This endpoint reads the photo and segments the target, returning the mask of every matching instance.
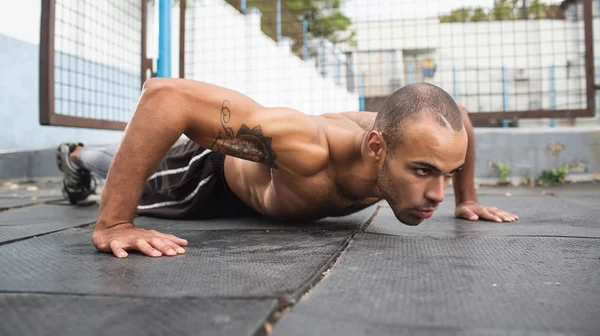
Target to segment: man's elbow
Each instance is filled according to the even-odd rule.
[[[142,90],[142,95],[162,95],[177,92],[177,88],[178,82],[176,79],[170,78],[150,78],[143,83]]]

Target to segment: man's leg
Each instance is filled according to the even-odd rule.
[[[100,148],[89,148],[81,146],[77,146],[73,152],[70,155],[71,160],[77,165],[92,172],[105,179],[115,154],[118,147],[118,144],[113,145]]]
[[[69,199],[70,203],[75,204],[86,199],[90,195],[95,193],[95,187],[92,187],[92,182],[91,171],[102,178],[106,178],[110,166],[118,145],[113,145],[100,148],[87,148],[79,143],[63,143],[58,147],[56,156],[58,168],[64,173],[62,190],[64,196]]]

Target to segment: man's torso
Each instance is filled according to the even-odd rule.
[[[328,163],[317,173],[309,177],[295,175],[280,169],[274,170],[265,165],[228,156],[225,161],[225,178],[230,189],[247,205],[265,215],[288,220],[306,221],[331,216],[343,216],[357,211],[377,202],[377,198],[355,198],[343,190],[349,178],[346,168],[352,166],[361,159],[357,144],[365,133],[365,123],[374,121],[374,114],[366,115],[358,121],[353,121],[339,114],[327,114],[319,116],[311,116],[324,131],[328,139],[330,158]],[[312,159],[308,156],[306,160]]]

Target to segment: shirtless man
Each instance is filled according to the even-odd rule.
[[[474,185],[474,147],[472,127],[465,109],[461,107],[442,89],[428,84],[416,84],[405,86],[390,96],[379,113],[355,112],[311,116],[290,108],[265,108],[239,92],[197,81],[155,78],[145,82],[138,105],[111,162],[103,192],[92,242],[97,249],[121,257],[127,257],[127,251],[137,250],[148,256],[173,256],[184,252],[187,241],[171,235],[135,227],[133,221],[136,214],[175,218],[209,218],[231,216],[263,215],[290,221],[310,221],[329,216],[347,215],[385,199],[398,220],[407,225],[417,225],[432,215],[444,198],[444,191],[452,178],[456,201],[455,216],[471,220],[483,219],[500,222],[513,222],[519,217],[493,207],[482,206],[478,203]],[[63,146],[59,150],[59,165],[63,171],[79,172],[79,177],[89,180],[83,172],[87,171],[82,146]],[[183,133],[192,141],[172,147]]]

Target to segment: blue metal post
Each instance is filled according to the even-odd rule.
[[[158,8],[159,12],[159,35],[157,67],[157,77],[171,77],[171,14],[172,0],[159,0],[159,4]]]
[[[454,99],[458,101],[460,98],[459,90],[458,85],[458,77],[457,73],[458,73],[456,65],[454,65],[453,68],[453,81],[454,95]]]
[[[409,64],[408,71],[408,84],[413,84],[414,82],[414,66],[413,64]]]
[[[277,0],[277,41],[280,41],[281,39],[281,0]]]
[[[308,59],[308,44],[307,46],[308,40],[308,21],[309,20],[305,19],[303,21],[303,58],[304,60]]]
[[[555,80],[555,66],[553,63],[550,67],[549,79],[550,89],[550,95],[549,93],[550,101],[550,109],[555,111],[556,107],[556,101]],[[555,120],[554,118],[550,120],[550,127],[556,127],[556,118]]]
[[[240,5],[242,14],[243,13],[247,12],[246,11],[246,0],[241,0],[241,4]]]
[[[359,74],[359,85],[358,89],[359,93],[359,111],[363,111],[365,110],[365,106],[364,87],[364,73],[361,71]]]
[[[506,68],[503,64],[502,69],[502,80],[503,100],[503,111],[506,111],[508,108],[507,86],[507,73]],[[508,127],[508,120],[503,120],[503,127]]]

